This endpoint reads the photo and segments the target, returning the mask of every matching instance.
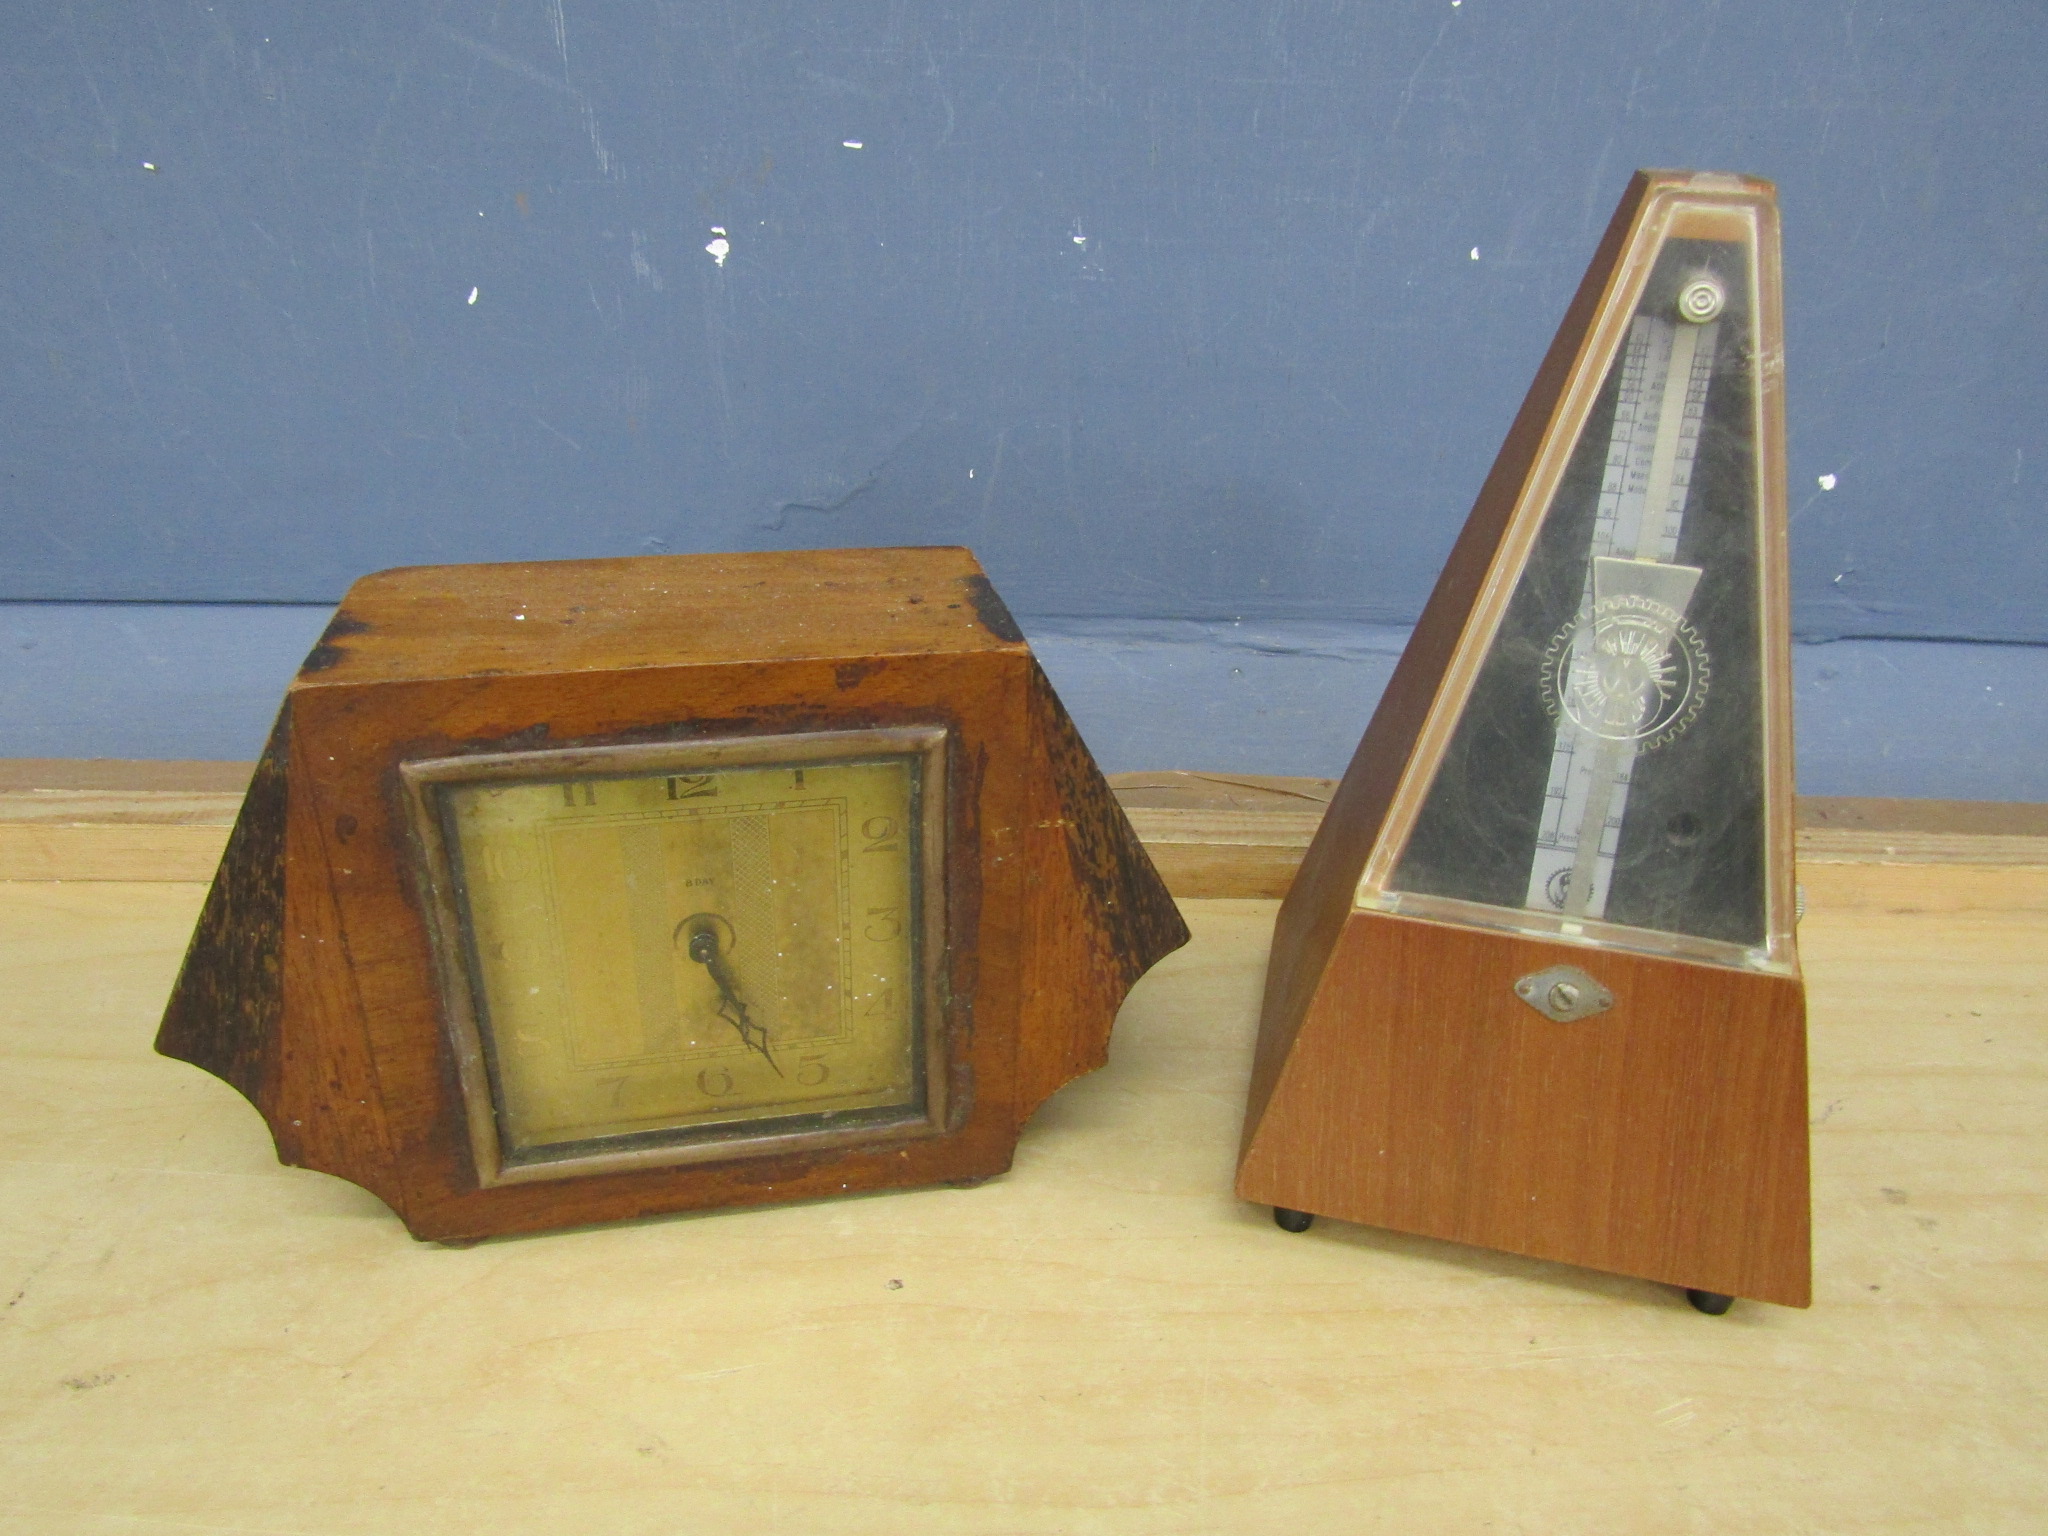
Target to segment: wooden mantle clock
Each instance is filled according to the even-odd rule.
[[[383,1197],[418,1237],[457,1240],[653,1213],[981,1179],[1007,1169],[1021,1125],[1054,1089],[1104,1062],[1112,1020],[1130,984],[1188,936],[1175,907],[1002,602],[964,549],[893,549],[398,569],[358,581],[289,691],[215,880],[156,1045],[227,1080],[263,1112],[284,1162],[335,1173]]]
[[[1802,1307],[1810,1301],[1805,1007],[1795,948],[1782,360],[1777,212],[1769,183],[1721,174],[1640,173],[1629,186],[1279,915],[1240,1155],[1238,1190],[1295,1231],[1326,1215],[1668,1282],[1714,1313],[1739,1295]]]

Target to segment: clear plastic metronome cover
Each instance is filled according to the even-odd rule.
[[[1547,918],[1536,926],[1616,925],[1754,948],[1768,940],[1764,663],[1759,582],[1764,551],[1757,438],[1759,333],[1751,243],[1746,240],[1667,238],[1659,248],[1530,544],[1527,556],[1386,888]]]

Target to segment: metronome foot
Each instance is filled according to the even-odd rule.
[[[1300,1233],[1309,1229],[1315,1219],[1311,1213],[1275,1206],[1273,1210],[1274,1221],[1282,1230],[1292,1233]]]
[[[1701,1313],[1712,1316],[1719,1316],[1728,1312],[1734,1299],[1731,1295],[1722,1294],[1704,1290],[1687,1288],[1686,1295],[1689,1303]]]

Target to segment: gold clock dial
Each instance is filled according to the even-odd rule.
[[[440,810],[476,1027],[493,1100],[500,1155],[508,1166],[611,1149],[764,1133],[856,1127],[924,1110],[926,1061],[922,1043],[920,754],[902,753],[853,758],[525,778],[499,777],[441,785]]]

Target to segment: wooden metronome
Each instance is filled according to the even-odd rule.
[[[262,1111],[284,1162],[341,1175],[385,1198],[417,1236],[451,1241],[642,1215],[982,1179],[1008,1168],[1021,1125],[1054,1089],[1104,1062],[1115,1011],[1135,978],[1188,937],[1177,910],[1003,603],[967,550],[898,548],[412,568],[359,580],[289,691],[209,896],[156,1045],[227,1080]]]
[[[1781,308],[1776,202],[1769,183],[1731,175],[1641,172],[1622,200],[1278,916],[1240,1155],[1237,1191],[1298,1232],[1317,1214],[1668,1282],[1714,1313],[1738,1295],[1801,1307],[1811,1300],[1804,1000],[1795,946]]]

